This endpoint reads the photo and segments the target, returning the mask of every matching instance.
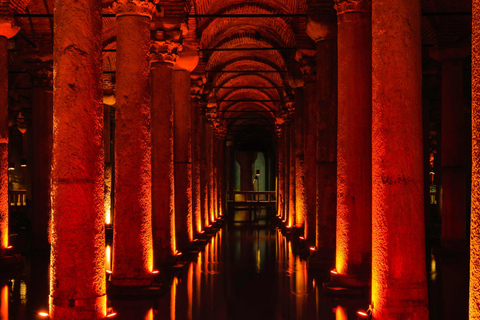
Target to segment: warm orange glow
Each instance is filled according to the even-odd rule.
[[[182,252],[178,251],[176,253],[177,256],[181,256],[182,254]]]
[[[116,313],[111,313],[106,316],[108,318],[112,318],[116,316],[118,314]]]
[[[153,269],[152,274],[159,274],[159,271],[158,270],[154,270]]]
[[[39,312],[38,315],[39,316],[43,318],[49,317],[49,314],[46,312]]]
[[[348,318],[347,314],[346,309],[340,306],[338,306],[335,308],[335,312],[336,320],[347,320]]]
[[[108,274],[112,274],[112,271],[110,270],[106,270],[107,275]]]
[[[110,208],[107,208],[105,213],[105,221],[106,225],[110,225],[112,223],[111,216],[111,212]]]
[[[9,310],[8,307],[9,289],[8,285],[4,285],[1,290],[0,305],[0,319],[8,319]]]
[[[312,251],[316,251],[316,247],[310,247],[309,250]]]
[[[339,273],[335,270],[331,270],[330,272],[331,274],[335,274],[335,275]]]
[[[187,282],[187,286],[188,304],[188,319],[193,319],[193,284],[194,268],[193,263],[190,263],[189,266]]]
[[[106,247],[106,252],[105,267],[107,270],[111,270],[112,266],[112,262],[111,247],[112,246],[108,245]]]
[[[357,315],[361,316],[362,317],[366,317],[364,318],[368,317],[368,314],[365,312],[361,311],[357,311]]]
[[[145,318],[145,320],[153,320],[154,318],[154,312],[152,307],[151,310],[150,308]]]
[[[14,247],[10,245],[10,246],[5,247],[8,249],[12,249]]]
[[[176,316],[176,295],[177,291],[178,279],[177,277],[174,277],[173,283],[171,289],[171,297],[170,310],[171,314],[170,320],[175,320]]]
[[[299,239],[301,240],[305,240],[305,237],[304,236],[300,236]]]

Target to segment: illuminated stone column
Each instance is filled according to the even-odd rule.
[[[119,286],[147,286],[151,284],[153,267],[152,221],[151,214],[152,205],[151,200],[151,150],[149,76],[150,20],[155,6],[149,2],[134,0],[118,0],[115,7],[117,20],[116,99],[117,103],[116,112],[115,143],[115,203],[112,284]]]
[[[289,123],[286,123],[284,127],[283,139],[284,149],[284,212],[283,221],[285,221],[285,224],[288,225],[289,209],[289,204],[290,190],[289,186],[290,176],[289,171],[290,173],[290,142],[289,144],[290,138],[290,128]]]
[[[8,11],[8,3],[2,3],[0,9],[2,13],[0,13],[0,257],[4,256],[9,245],[8,222],[8,175],[7,171],[8,167],[8,56],[7,39],[16,35],[20,28],[15,25],[13,17],[3,15],[3,10]]]
[[[202,168],[200,172],[200,187],[201,209],[201,216],[202,230],[209,225],[208,210],[208,189],[207,164],[206,159],[207,155],[206,148],[206,130],[207,126],[203,109],[205,108],[205,102],[200,101],[199,120],[199,143],[200,147],[199,152],[199,156],[200,168]]]
[[[295,181],[294,189],[295,193],[295,227],[300,228],[304,227],[304,224],[306,216],[306,201],[305,178],[305,166],[304,125],[305,127],[304,115],[305,103],[303,86],[295,89],[295,111],[293,127],[293,135],[294,137],[293,142],[294,150],[293,158],[295,169],[294,177]]]
[[[152,208],[153,242],[155,265],[159,267],[165,264],[173,263],[176,251],[175,240],[174,162],[174,113],[173,90],[174,63],[177,56],[178,45],[171,41],[169,50],[166,44],[164,31],[159,29],[155,34],[152,46],[150,81],[152,98],[151,109],[152,169]]]
[[[289,199],[288,203],[289,211],[289,217],[287,223],[287,227],[296,227],[296,207],[295,209],[296,199],[296,172],[295,168],[296,162],[296,152],[295,129],[295,124],[293,121],[290,125],[289,136],[290,152],[288,160],[290,164],[289,169]]]
[[[200,177],[201,173],[200,158],[200,141],[199,137],[200,135],[199,110],[198,105],[199,95],[192,94],[191,99],[191,135],[192,173],[192,211],[193,231],[194,237],[195,237],[202,232],[203,228],[201,220],[201,188]]]
[[[102,80],[102,7],[101,2],[94,0],[77,1],[73,0],[56,0],[54,4],[54,26],[56,31],[54,41],[54,82],[52,192],[52,216],[50,284],[50,319],[80,320],[85,319],[104,319],[106,315],[105,242],[104,204],[103,200],[104,178]]]
[[[276,123],[277,145],[277,215],[280,219],[284,218],[284,183],[285,161],[285,146],[283,142],[283,134],[284,129],[282,125],[284,120],[277,118]]]
[[[365,287],[370,286],[371,268],[371,239],[372,235],[371,222],[371,170],[371,159],[372,71],[371,62],[372,58],[371,11],[371,0],[360,1],[342,0],[337,0],[336,4],[338,24],[337,35],[338,61],[338,118],[337,141],[337,208],[336,231],[336,257],[335,270],[338,274],[332,274],[332,282],[342,286]]]
[[[215,221],[214,214],[214,209],[213,186],[214,188],[213,179],[213,129],[210,123],[206,123],[205,139],[206,161],[206,186],[205,190],[207,200],[206,213],[206,217],[208,217],[207,224],[208,227]]]
[[[192,159],[191,144],[192,140],[191,129],[191,100],[190,96],[191,80],[191,72],[196,66],[198,62],[198,56],[194,50],[187,49],[185,45],[183,50],[179,55],[176,61],[173,79],[174,121],[174,182],[175,186],[174,190],[175,204],[175,234],[177,250],[182,251],[188,249],[193,238],[192,200]]]
[[[51,181],[52,159],[53,129],[53,74],[51,64],[39,65],[33,76],[33,89],[31,130],[29,133],[29,154],[27,158],[27,165],[28,175],[31,182],[31,193],[30,212],[29,216],[31,227],[31,249],[35,251],[48,251],[50,247],[48,236],[49,228],[49,222],[51,211]]]
[[[309,261],[309,268],[329,268],[333,266],[335,247],[336,196],[336,171],[337,111],[337,53],[336,30],[336,16],[334,11],[318,13],[316,20],[308,20],[307,31],[310,37],[316,41],[316,50],[317,82],[316,89],[317,109],[315,129],[317,127],[316,164],[316,251],[313,257]],[[323,22],[319,24],[318,19]]]
[[[430,51],[431,58],[441,61],[442,77],[442,120],[440,157],[441,161],[441,192],[440,209],[442,220],[442,246],[454,250],[460,250],[465,249],[467,242],[467,212],[466,201],[467,197],[466,140],[466,125],[464,107],[463,64],[464,60],[470,53],[470,48],[439,48],[433,47]]]
[[[316,67],[315,62],[316,54],[316,50],[298,50],[296,58],[300,65],[304,80],[303,89],[303,120],[304,150],[304,166],[303,170],[304,182],[304,207],[305,213],[304,236],[309,246],[315,246],[316,238],[316,170],[317,164],[316,160],[317,128],[317,114],[318,104],[316,92]]]
[[[480,320],[480,288],[480,0],[473,0],[473,14],[472,18],[473,22],[472,35],[472,178],[470,238],[470,274],[469,307],[469,320]]]
[[[373,319],[428,319],[428,310],[425,259],[425,236],[424,220],[422,124],[422,86],[420,14],[420,0],[381,1],[373,0],[372,5],[373,65],[372,146],[372,291]]]

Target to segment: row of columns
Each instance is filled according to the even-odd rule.
[[[310,235],[309,221],[316,221],[316,252],[310,260],[310,266],[329,266],[332,262],[331,252],[335,250],[335,265],[329,286],[354,287],[358,288],[372,286],[371,306],[373,319],[428,319],[428,311],[425,258],[422,125],[420,3],[414,0],[405,0],[392,2],[336,0],[337,18],[336,28],[327,22],[332,20],[328,13],[321,13],[306,31],[317,43],[317,96],[310,95],[306,83],[303,88],[305,101],[301,110],[296,112],[293,124],[284,125],[283,136],[279,142],[279,163],[288,167],[284,170],[279,166],[279,189],[283,194],[284,202],[297,202],[296,209],[286,205],[278,213],[288,226],[305,227],[308,242]],[[294,166],[287,163],[304,154],[308,169],[295,180],[287,172]],[[304,125],[307,132],[312,128],[319,128],[313,132],[316,148],[306,148],[302,134],[292,136],[291,131]],[[312,208],[303,213],[304,196],[316,194],[316,210]],[[316,172],[316,185],[302,178]],[[311,103],[317,106],[308,113],[307,120],[302,114]],[[317,158],[316,166],[308,165],[313,154]],[[306,215],[305,225],[299,216]]]
[[[177,252],[190,249],[195,235],[199,235],[222,215],[222,173],[223,139],[217,137],[197,106],[192,105],[190,97],[190,73],[197,63],[175,63],[177,45],[161,34],[151,43],[150,21],[156,6],[146,1],[132,1],[120,0],[115,3],[117,19],[117,61],[115,145],[115,206],[112,284],[125,287],[149,286],[152,282],[155,269],[175,262]],[[54,45],[55,80],[52,187],[52,233],[50,317],[54,319],[99,319],[106,316],[105,249],[103,133],[103,118],[101,76],[101,5],[94,1],[75,2],[77,1],[55,1],[55,26],[57,31]],[[83,29],[82,36],[76,36],[78,29]]]

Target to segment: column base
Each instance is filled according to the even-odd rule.
[[[67,320],[77,320],[90,319],[95,320],[106,319],[106,311],[107,307],[106,294],[100,297],[88,299],[71,300],[54,298],[50,297],[50,319]]]
[[[366,297],[370,296],[371,286],[371,275],[346,275],[335,273],[331,273],[329,282],[323,284],[323,288],[325,293],[329,296],[337,296],[335,297],[343,296]]]

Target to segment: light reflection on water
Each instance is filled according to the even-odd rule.
[[[165,295],[157,299],[143,300],[110,300],[109,304],[117,314],[116,320],[218,320],[308,320],[312,319],[333,320],[357,320],[356,312],[361,309],[365,310],[369,301],[350,299],[333,299],[325,296],[322,289],[322,284],[325,280],[322,275],[308,272],[306,262],[294,253],[292,244],[278,231],[263,224],[230,223],[215,235],[193,261],[187,264],[181,273],[172,278]],[[27,258],[25,273],[15,279],[0,283],[0,319],[21,320],[37,319],[38,311],[48,310],[48,262],[48,258]],[[463,275],[460,269],[451,267],[455,261],[445,259],[437,261],[436,271],[439,276],[433,286],[433,292],[446,293],[455,290],[450,290],[448,277]],[[442,312],[448,313],[450,304],[441,296],[432,296],[432,300],[443,301]],[[105,264],[106,269],[111,268],[111,244],[107,244],[105,251],[107,258]],[[442,319],[440,312],[432,312],[432,319]]]

